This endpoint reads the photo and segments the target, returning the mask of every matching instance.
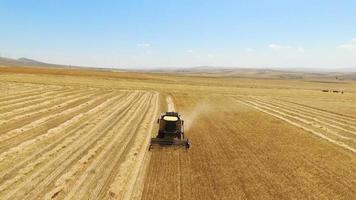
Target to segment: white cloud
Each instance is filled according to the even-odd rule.
[[[184,51],[187,53],[191,53],[195,52],[191,49],[189,49]]]
[[[352,39],[350,42],[343,44],[339,45],[339,48],[346,49],[352,49],[356,48],[356,38]]]
[[[254,52],[256,50],[252,48],[246,48],[245,51],[248,52]]]
[[[303,47],[299,46],[300,47],[295,47],[287,45],[273,44],[268,45],[269,48],[276,50],[288,50],[286,49],[296,51],[300,53],[304,53],[305,51],[305,49]]]
[[[136,45],[139,47],[143,47],[147,48],[151,46],[151,44],[149,43],[140,43]]]
[[[206,55],[210,58],[212,58],[216,56],[213,54],[210,54]]]
[[[272,49],[290,49],[291,47],[286,45],[272,44],[271,43],[268,47]]]
[[[302,47],[298,47],[297,50],[298,52],[303,53],[305,52],[305,49]]]
[[[351,42],[350,44],[343,44],[339,46],[339,48],[348,49],[355,47],[355,44],[354,46]]]

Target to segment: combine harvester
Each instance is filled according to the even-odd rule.
[[[178,112],[166,112],[164,114],[163,112],[157,122],[159,125],[159,130],[157,135],[156,138],[151,138],[149,149],[150,150],[155,146],[166,146],[170,147],[181,146],[186,147],[184,148],[189,149],[190,145],[189,140],[184,138],[184,122],[181,118]]]

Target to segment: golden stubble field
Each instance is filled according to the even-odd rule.
[[[154,74],[99,72],[88,70],[73,70],[0,67],[0,199],[282,199],[356,199],[356,83],[351,81],[253,79],[228,77],[176,76],[168,74]],[[176,110],[182,113],[186,128],[186,135],[192,142],[191,150],[160,148],[147,152],[149,138],[156,134],[156,119],[160,112],[167,110],[167,96],[172,101]],[[323,93],[322,89],[344,90],[345,94]]]

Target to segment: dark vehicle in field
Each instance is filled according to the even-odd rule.
[[[153,146],[184,146],[187,150],[190,146],[189,140],[185,138],[184,133],[184,122],[178,112],[166,112],[164,114],[163,112],[157,122],[159,125],[159,129],[156,138],[151,138],[149,149],[150,150],[151,150]]]

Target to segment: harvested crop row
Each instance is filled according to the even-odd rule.
[[[16,169],[20,169],[24,165],[29,162],[38,157],[46,152],[48,152],[56,146],[59,145],[68,145],[61,142],[69,138],[74,138],[78,139],[80,130],[85,130],[85,128],[93,126],[95,120],[101,119],[97,116],[109,111],[109,105],[111,105],[116,101],[120,100],[125,94],[115,94],[113,97],[107,98],[107,100],[99,105],[84,113],[82,113],[69,120],[64,122],[53,128],[47,130],[47,132],[22,143],[21,144],[6,151],[0,154],[0,161],[2,161],[6,158],[9,163],[7,165],[7,170],[12,172]],[[5,170],[1,170],[0,177],[7,173],[11,173]],[[19,157],[24,157],[27,159],[18,160]],[[5,165],[3,161],[3,167]]]
[[[132,180],[138,179],[138,170],[143,162],[150,134],[152,121],[156,116],[158,97],[157,93],[141,92],[115,92],[74,90],[69,88],[55,92],[28,97],[19,95],[20,100],[6,99],[10,102],[25,106],[10,113],[3,114],[2,126],[4,130],[0,137],[2,138],[0,158],[0,199],[63,199],[68,198],[83,199],[99,197],[113,198],[125,196],[118,189],[124,185],[127,191],[131,190],[131,194],[135,191]],[[97,172],[97,177],[93,176],[93,170]],[[54,100],[45,100],[52,97]],[[39,101],[39,104],[32,104]]]
[[[352,125],[351,125],[349,121],[345,121],[334,116],[334,117],[323,115],[316,113],[310,112],[310,109],[301,109],[298,107],[294,107],[293,105],[287,104],[282,103],[284,102],[278,101],[273,101],[269,100],[267,105],[266,101],[263,101],[259,99],[253,98],[253,100],[257,101],[265,105],[272,106],[283,110],[293,114],[294,115],[303,116],[308,119],[312,121],[313,121],[320,126],[325,126],[331,129],[335,129],[343,133],[344,134],[345,133],[350,137],[355,137],[356,135],[356,126]]]
[[[251,99],[239,99],[240,102],[244,104],[252,107],[276,117],[303,129],[332,143],[356,153],[356,141],[348,135],[346,136],[343,130],[339,127],[335,125],[329,125],[326,123],[322,123],[319,121],[315,120],[311,117],[306,116],[300,113],[295,112],[291,109],[286,109],[273,105],[264,102],[258,101]]]
[[[29,152],[35,152],[29,155],[25,160],[18,163],[7,171],[7,173],[2,173],[1,177],[7,176],[11,178],[7,182],[11,183],[19,179],[19,174],[21,178],[21,171],[27,171],[33,169],[32,165],[33,166],[37,166],[40,168],[44,168],[40,166],[50,161],[55,157],[59,157],[56,155],[64,150],[68,150],[69,147],[74,144],[75,146],[80,142],[85,142],[82,138],[91,139],[90,137],[86,138],[88,132],[91,133],[96,124],[102,120],[106,120],[106,116],[108,112],[111,113],[113,108],[109,109],[100,105],[94,108],[94,112],[88,111],[92,114],[96,113],[95,111],[99,111],[95,108],[104,109],[104,112],[97,112],[98,116],[93,115],[85,116],[83,120],[84,121],[80,120],[81,123],[67,124],[69,127],[65,129],[61,132],[54,134],[59,138],[56,140],[52,140],[55,138],[49,137],[48,143],[45,143],[46,146],[42,149],[42,145],[36,146],[29,150]],[[52,128],[47,133],[51,133]],[[82,146],[77,146],[78,149]],[[15,178],[10,177],[10,176],[15,176]],[[107,103],[103,105],[108,105]],[[111,100],[109,102],[113,102]]]
[[[12,109],[20,106],[23,104],[33,102],[33,103],[40,102],[41,99],[48,97],[50,97],[55,94],[67,91],[68,89],[65,90],[59,89],[56,90],[47,91],[41,92],[36,94],[30,93],[28,95],[20,97],[16,97],[13,99],[8,100],[0,102],[0,111],[2,114],[3,110],[5,110],[10,107]]]
[[[34,85],[30,86],[28,84],[27,86],[23,84],[19,84],[6,82],[1,82],[0,88],[1,86],[2,91],[8,95],[14,94],[12,95],[23,93],[21,92],[26,92],[35,91],[39,89],[43,89],[44,87],[45,86]]]
[[[64,173],[63,177],[68,177],[67,172],[70,168],[74,169],[75,174],[81,173],[80,172],[85,169],[74,167],[80,164],[84,164],[86,167],[86,163],[92,158],[94,154],[100,150],[98,147],[107,144],[102,142],[104,140],[108,141],[112,136],[109,131],[114,125],[115,121],[120,120],[112,117],[119,115],[125,116],[126,112],[120,113],[120,111],[127,110],[130,108],[126,104],[119,109],[109,115],[110,120],[106,120],[100,123],[92,129],[91,129],[87,135],[82,135],[82,139],[72,141],[72,143],[66,146],[65,150],[60,152],[56,151],[56,153],[60,153],[53,159],[52,159],[42,167],[40,172],[35,173],[34,176],[41,186],[36,188],[28,195],[34,197],[38,195],[38,193],[45,192],[49,184],[54,184],[59,177]],[[68,178],[64,178],[65,182],[67,182]],[[73,154],[68,155],[69,151]],[[46,176],[42,176],[42,174],[47,174]],[[73,177],[69,177],[70,180]]]
[[[62,106],[55,110],[41,114],[32,121],[27,120],[23,123],[6,125],[3,128],[4,133],[0,135],[0,142],[1,140],[0,149],[3,150],[11,146],[17,142],[24,141],[31,138],[34,135],[38,135],[42,133],[48,129],[54,127],[62,121],[66,121],[73,117],[79,113],[83,110],[88,110],[97,103],[100,99],[100,95],[94,99],[90,99],[96,94],[92,94],[86,96],[75,99],[66,105],[62,107]]]
[[[60,104],[67,101],[68,100],[70,100],[79,96],[86,95],[86,92],[84,92],[77,90],[73,90],[71,91],[58,93],[53,95],[50,97],[43,98],[40,103],[35,104],[31,103],[27,105],[22,106],[16,109],[13,109],[8,112],[2,113],[0,115],[0,122],[1,124],[16,119],[33,116],[35,114],[44,111],[49,111],[55,108]]]
[[[280,102],[297,107],[301,109],[306,109],[311,112],[317,114],[324,116],[328,116],[334,118],[338,120],[342,120],[342,121],[351,123],[356,124],[356,118],[344,114],[338,113],[333,112],[317,108],[309,106],[294,102],[290,101],[282,100],[277,100]]]
[[[36,89],[26,90],[14,93],[9,93],[11,94],[6,93],[6,91],[2,93],[3,95],[2,97],[1,95],[0,102],[2,104],[4,102],[21,99],[33,95],[41,94],[45,92],[49,92],[54,90],[50,88],[34,88]],[[60,87],[59,89],[57,88],[56,90],[60,90]]]

